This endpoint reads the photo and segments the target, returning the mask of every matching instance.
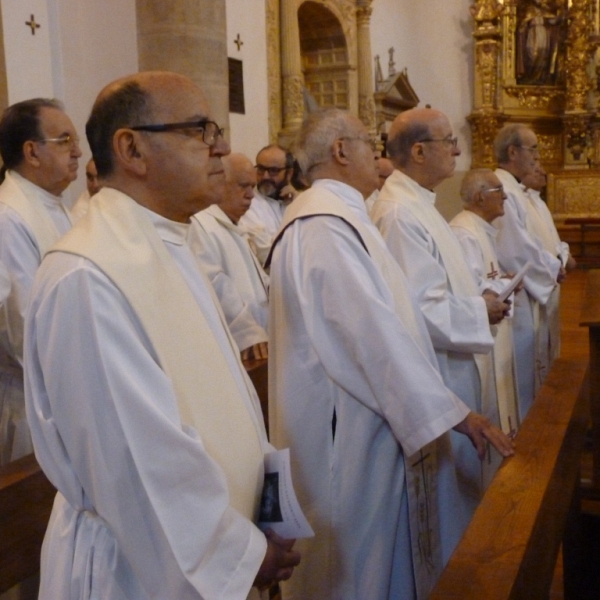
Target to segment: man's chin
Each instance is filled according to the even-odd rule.
[[[257,186],[258,191],[264,196],[275,199],[279,198],[278,197],[278,191],[275,186],[268,184],[270,185],[262,185]]]

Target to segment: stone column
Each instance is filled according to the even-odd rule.
[[[302,72],[300,40],[298,17],[298,5],[297,0],[281,0],[280,12],[281,24],[281,63],[283,106],[283,130],[281,134],[282,143],[293,137],[302,124],[304,108],[303,96],[304,78]]]
[[[363,122],[371,134],[375,136],[376,130],[375,106],[373,95],[374,91],[370,37],[370,18],[372,11],[370,5],[373,0],[359,0],[356,14],[357,30],[358,72],[358,85],[359,117]]]
[[[227,131],[229,123],[229,93],[226,27],[226,0],[136,0],[139,60],[139,70],[169,70],[188,76],[202,88],[208,99],[216,122]]]

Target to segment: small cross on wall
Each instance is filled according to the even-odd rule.
[[[237,47],[238,51],[240,51],[241,47],[244,43],[241,39],[240,35],[238,32],[237,37],[234,41],[234,43]]]
[[[30,21],[26,21],[25,24],[32,29],[31,30],[32,35],[35,35],[35,30],[41,27],[41,25],[37,23],[36,24],[35,18],[33,14],[31,14],[30,17]]]

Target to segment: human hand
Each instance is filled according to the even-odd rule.
[[[557,276],[557,283],[561,284],[561,283],[565,281],[566,277],[566,271],[564,267],[562,265]]]
[[[476,450],[480,460],[484,459],[486,452],[486,441],[492,444],[503,457],[514,456],[514,442],[498,428],[491,423],[487,418],[477,413],[470,412],[465,419],[454,427],[454,430],[467,436],[471,441]]]
[[[567,272],[569,272],[577,268],[577,264],[575,260],[572,255],[569,254],[566,265],[565,266]]]
[[[241,352],[241,357],[242,361],[256,359],[254,360],[264,359],[268,359],[268,342],[260,342],[248,348],[247,348]]]
[[[489,324],[494,325],[500,322],[509,313],[511,304],[508,300],[503,302],[498,299],[498,294],[490,290],[485,290],[482,295],[485,301],[488,314]]]
[[[267,551],[254,581],[254,585],[260,589],[264,589],[279,581],[286,580],[290,578],[293,572],[293,568],[299,564],[301,557],[299,552],[293,551],[294,539],[285,539],[279,536],[269,528],[265,533],[267,540]]]

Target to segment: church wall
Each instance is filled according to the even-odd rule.
[[[253,161],[259,149],[269,143],[268,120],[268,104],[265,0],[227,0],[226,6],[227,22],[227,51],[229,57],[243,61],[243,68],[245,103],[245,115],[230,113],[230,141],[233,152],[243,152]],[[239,50],[234,41],[239,33],[242,43]]]
[[[396,72],[407,68],[410,82],[420,100],[420,107],[428,104],[447,113],[463,154],[458,158],[456,172],[452,181],[445,182],[438,190],[438,206],[445,217],[450,218],[462,208],[457,192],[461,180],[471,163],[471,142],[470,129],[465,117],[471,112],[473,100],[473,60],[472,19],[469,12],[470,0],[428,0],[422,3],[411,0],[374,0],[371,21],[371,42],[373,56],[379,55],[384,78],[388,75],[389,47],[395,47],[394,59]]]
[[[84,155],[81,160],[78,180],[66,191],[67,201],[72,201],[85,187],[84,165],[91,155],[85,139],[85,123],[96,95],[104,85],[117,77],[137,71],[138,67],[135,10],[135,0],[31,0],[27,4],[10,0],[1,0],[5,55],[6,59],[8,101],[10,104],[32,97],[55,97],[62,101],[80,136]],[[30,20],[32,11],[39,26],[34,36],[24,22]]]

